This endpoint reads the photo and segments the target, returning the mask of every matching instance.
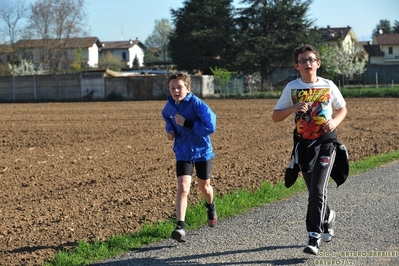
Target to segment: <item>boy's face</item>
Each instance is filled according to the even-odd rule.
[[[302,77],[305,78],[309,79],[312,77],[316,77],[317,73],[317,69],[321,66],[321,62],[316,56],[313,52],[308,51],[306,52],[298,55],[297,62],[294,63],[294,67],[299,71],[300,71]]]
[[[190,91],[189,89],[191,88],[187,88],[183,80],[179,79],[173,79],[169,81],[169,88],[171,96],[172,96],[176,103],[180,103],[180,101],[184,99],[189,92]]]

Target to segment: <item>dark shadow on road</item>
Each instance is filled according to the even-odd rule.
[[[263,247],[254,249],[220,252],[186,256],[180,257],[174,257],[163,259],[156,258],[152,257],[144,258],[129,258],[117,261],[111,262],[100,263],[92,264],[92,266],[126,266],[130,265],[134,266],[155,265],[164,265],[173,266],[190,265],[188,266],[204,265],[203,263],[191,262],[189,261],[200,259],[200,258],[211,257],[217,258],[217,257],[230,255],[234,254],[245,253],[256,253],[281,249],[299,248],[303,246],[270,246],[268,247]],[[219,262],[212,264],[207,263],[206,265],[214,266],[219,265],[252,265],[250,264],[258,265],[262,264],[273,265],[292,265],[301,264],[306,262],[307,258],[289,258],[287,259],[265,260],[242,261],[230,262]],[[170,244],[169,246],[150,248],[148,247],[137,250],[137,253],[141,253],[153,250],[156,250],[164,248],[171,248]]]

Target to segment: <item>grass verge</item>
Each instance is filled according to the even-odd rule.
[[[92,243],[81,241],[75,249],[62,251],[56,254],[52,261],[42,263],[47,266],[53,265],[58,266],[88,265],[104,259],[110,258],[115,256],[160,240],[170,237],[170,232],[175,228],[175,220],[168,220],[152,224],[144,224],[140,230],[130,235],[118,236],[113,237],[106,241],[96,241]],[[286,198],[297,193],[305,190],[306,186],[302,178],[299,178],[295,184],[287,190],[283,182],[273,185],[266,182],[257,190],[253,192],[243,190],[239,190],[231,194],[221,197],[217,197],[215,200],[217,207],[219,221],[229,217],[241,214],[253,208]],[[350,164],[350,176],[358,174],[386,164],[394,161],[399,160],[399,151],[372,156],[362,161],[354,162]],[[186,215],[187,227],[187,231],[195,229],[206,224],[206,217],[204,217],[204,201],[193,206],[189,206]]]

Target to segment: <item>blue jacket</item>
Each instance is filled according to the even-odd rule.
[[[168,95],[168,100],[162,111],[162,115],[166,123],[166,132],[174,131],[175,135],[174,146],[173,150],[177,161],[188,161],[192,162],[199,161],[207,161],[215,156],[211,142],[210,135],[216,131],[216,115],[207,104],[191,92],[178,104],[176,104],[172,97]],[[176,124],[174,117],[178,112],[180,114],[185,118],[187,123],[183,126],[180,126]]]

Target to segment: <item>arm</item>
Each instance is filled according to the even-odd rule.
[[[174,140],[175,139],[175,135],[174,131],[171,131],[167,132],[167,139],[170,140]]]
[[[202,103],[195,107],[195,113],[198,120],[194,121],[191,121],[187,119],[180,114],[175,114],[175,120],[178,125],[192,130],[199,136],[206,136],[211,134],[215,132],[216,128],[216,116],[212,110],[206,105],[206,104]]]
[[[295,112],[305,112],[308,110],[308,106],[307,103],[301,102],[300,102],[285,108],[276,110],[277,109],[273,110],[272,116],[272,120],[275,122],[281,122],[291,114]]]
[[[347,112],[347,110],[346,106],[343,107],[337,110],[333,119],[329,120],[326,121],[323,126],[326,132],[330,132],[336,129],[341,122],[343,121],[346,116]]]
[[[175,138],[175,127],[171,119],[168,115],[166,111],[166,106],[162,111],[162,115],[165,122],[165,124],[166,136],[168,140],[174,140]]]

